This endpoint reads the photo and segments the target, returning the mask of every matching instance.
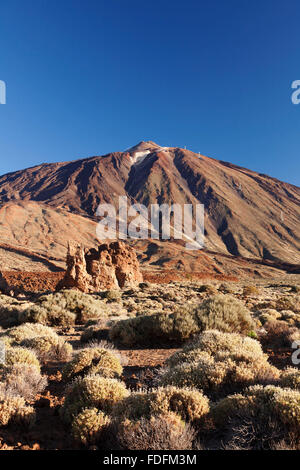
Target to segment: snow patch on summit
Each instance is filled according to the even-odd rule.
[[[147,156],[147,155],[151,153],[151,151],[149,150],[146,151],[136,152],[130,157],[131,161],[131,165],[133,165],[140,164]]]

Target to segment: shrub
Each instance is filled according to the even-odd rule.
[[[113,352],[101,347],[90,347],[78,352],[70,363],[66,364],[63,370],[63,379],[68,380],[80,375],[80,376],[90,374],[98,374],[110,378],[118,378],[122,373],[123,369],[119,359]]]
[[[110,331],[109,336],[111,340],[119,342],[127,346],[131,346],[135,344],[145,344],[146,340],[160,342],[162,341],[167,342],[172,341],[181,342],[191,337],[191,336],[199,331],[198,326],[193,316],[193,314],[186,309],[181,309],[183,310],[170,314],[162,313],[146,316],[141,316],[120,321],[115,324]]]
[[[47,387],[47,378],[41,374],[37,367],[29,364],[23,364],[17,363],[13,365],[3,367],[0,371],[0,395],[22,396],[27,402],[33,399],[37,394],[42,392]]]
[[[300,369],[290,367],[288,368],[282,372],[280,380],[280,386],[298,390],[300,391]]]
[[[210,297],[202,302],[196,310],[196,315],[200,330],[201,331],[209,329],[216,329],[225,332],[235,332],[247,334],[247,333],[255,328],[254,320],[253,322],[250,312],[241,301],[229,295],[218,294]]]
[[[214,286],[210,284],[204,284],[200,286],[199,285],[198,290],[197,288],[198,292],[202,292],[206,293],[210,295],[216,295],[218,293],[218,289]]]
[[[193,305],[184,307],[171,314],[163,313],[146,316],[142,316],[119,321],[112,328],[109,333],[111,341],[118,341],[127,346],[131,346],[135,344],[145,344],[145,338],[151,339],[151,341],[182,342],[190,338],[201,331],[214,328],[226,332],[235,332],[248,333],[256,327],[248,310],[243,303],[231,296],[218,294],[211,297],[205,300],[198,306]]]
[[[0,295],[0,325],[4,328],[8,328],[18,324],[19,322],[19,314],[30,304],[17,301],[15,298],[3,295]]]
[[[242,350],[251,354],[259,355],[263,355],[262,347],[259,342],[249,337],[245,337],[235,333],[223,333],[217,330],[207,330],[200,334],[198,338],[191,343],[185,345],[182,350],[171,356],[165,363],[169,366],[174,366],[191,358],[197,361],[197,356],[199,352],[206,352],[210,355],[214,355],[217,352],[223,351],[234,352],[238,349]],[[188,355],[192,353],[192,357]]]
[[[160,387],[150,392],[136,392],[125,398],[116,405],[113,411],[114,415],[125,419],[136,420],[142,418],[149,418],[153,415],[163,414],[173,412],[179,415],[183,420],[196,422],[202,419],[209,411],[209,400],[205,397],[201,391],[186,388],[166,387]]]
[[[249,286],[244,286],[243,291],[243,296],[247,297],[250,296],[256,296],[260,294],[260,291],[258,287],[253,285],[247,285]]]
[[[83,377],[78,377],[67,387],[65,401],[61,411],[62,418],[67,422],[72,422],[73,418],[81,412],[85,408],[92,408],[96,407],[106,413],[110,413],[113,407],[116,403],[129,395],[129,393],[124,384],[117,380],[116,379],[104,378],[98,375],[91,375]]]
[[[57,326],[70,326],[75,325],[76,319],[76,314],[54,305],[50,310],[41,305],[33,305],[33,306],[25,310],[20,314],[19,319],[20,323],[28,322],[37,323],[44,325]]]
[[[289,287],[291,287],[291,288],[290,292],[295,293],[300,293],[300,285],[293,285]]]
[[[74,419],[72,425],[72,434],[74,439],[79,442],[85,446],[90,446],[97,443],[107,428],[110,423],[110,418],[102,412],[95,408],[86,408],[77,415]]]
[[[90,325],[89,321],[85,326],[85,328],[81,336],[80,341],[83,343],[87,343],[93,341],[102,341],[105,336],[104,331],[106,326],[106,322],[104,322],[100,320],[100,321],[96,322],[96,324]],[[107,334],[107,330],[106,328],[106,332]]]
[[[47,360],[60,360],[62,361],[69,360],[72,355],[72,346],[62,338],[57,335],[55,336],[44,336],[36,337],[24,340],[20,345],[30,348],[35,351],[40,360],[44,361]]]
[[[280,439],[284,435],[291,435],[298,439],[300,435],[300,392],[295,390],[285,389],[275,386],[269,385],[265,387],[259,385],[255,385],[246,390],[243,395],[239,394],[228,396],[216,404],[212,410],[212,417],[215,423],[219,427],[223,427],[229,424],[233,418],[238,420],[247,417],[254,419],[258,423],[264,424],[272,417],[276,422],[281,430]]]
[[[40,364],[34,352],[28,349],[21,347],[12,347],[6,350],[5,359],[5,366],[9,366],[17,364],[26,364],[31,365],[35,367],[40,371]]]
[[[25,310],[20,317],[20,322],[30,322],[39,323],[52,326],[68,326],[76,324],[82,324],[93,318],[97,318],[107,315],[107,308],[104,302],[95,298],[91,295],[75,290],[63,290],[52,294],[44,295],[40,297],[35,305]]]
[[[27,427],[31,427],[35,421],[35,412],[33,408],[29,406],[27,406],[23,397],[19,397],[0,397],[0,426],[6,426],[9,424]]]
[[[192,427],[188,424],[184,423],[175,413],[168,413],[162,415],[152,416],[148,419],[143,418],[138,421],[134,422],[127,420],[119,424],[114,432],[117,443],[117,448],[131,450],[188,450],[193,449],[193,444],[195,440],[196,434]]]
[[[30,323],[24,323],[24,324],[8,329],[0,334],[0,338],[4,337],[2,336],[8,337],[9,344],[14,345],[20,345],[22,341],[33,338],[39,336],[57,336],[57,334],[49,327],[40,324]]]
[[[236,334],[222,333],[218,331],[206,331],[192,344],[187,346],[180,352],[176,353],[168,359],[167,363],[169,367],[161,373],[160,381],[161,385],[167,385],[195,387],[214,397],[256,383],[275,382],[279,376],[279,370],[268,363],[268,358],[263,352],[258,341],[248,337],[243,337]]]
[[[298,335],[300,340],[299,330],[297,328],[289,326],[286,322],[278,320],[272,320],[265,323],[264,328],[267,333],[261,336],[261,340],[262,344],[266,347],[278,348],[285,347],[290,347],[295,338],[296,340]]]
[[[122,297],[121,291],[119,290],[107,290],[103,295],[104,298],[111,302],[115,301],[119,301]]]
[[[290,296],[285,296],[281,297],[276,300],[276,309],[280,311],[283,310],[290,310],[294,312],[300,312],[300,295],[288,295]]]
[[[40,324],[30,323],[25,323],[25,324],[14,327],[7,330],[0,334],[0,340],[4,342],[7,345],[18,345],[33,349],[41,360],[69,360],[72,352],[72,346],[69,344],[49,327]]]

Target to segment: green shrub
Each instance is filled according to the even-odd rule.
[[[182,351],[176,353],[168,359],[167,364],[168,368],[161,373],[160,381],[161,385],[172,385],[180,387],[195,387],[214,397],[257,383],[275,382],[279,377],[279,370],[268,363],[268,358],[263,352],[258,341],[248,337],[243,337],[237,334],[223,333],[214,330],[203,332],[195,343],[186,346]]]
[[[107,429],[107,428],[110,423],[110,418],[102,412],[95,408],[86,408],[77,415],[74,419],[72,425],[72,434],[74,439],[79,442],[85,446],[90,446],[96,444]]]
[[[79,376],[90,374],[98,374],[104,377],[111,378],[116,378],[121,376],[123,370],[119,358],[112,351],[99,347],[91,347],[80,351],[76,354],[72,361],[65,365],[63,372],[63,380],[69,380]]]
[[[44,295],[39,298],[36,304],[22,312],[20,319],[21,322],[27,322],[40,323],[44,325],[57,326],[68,326],[76,324],[85,324],[89,319],[102,317],[107,315],[107,308],[104,302],[88,294],[75,290],[63,290],[52,294]]]
[[[151,416],[173,412],[179,415],[183,420],[188,421],[196,422],[202,419],[209,411],[209,400],[205,397],[201,391],[195,389],[171,387],[160,387],[150,392],[136,392],[125,398],[116,404],[113,411],[114,415],[123,419],[137,420],[143,417],[149,419]]]
[[[246,334],[251,330],[255,329],[255,325],[250,313],[250,312],[241,301],[229,295],[217,294],[203,301],[196,310],[195,312],[198,322],[200,331],[211,329],[216,329],[220,331],[232,333],[235,332]]]
[[[286,389],[271,385],[264,387],[260,385],[255,385],[246,390],[243,394],[232,395],[225,398],[216,404],[212,410],[212,416],[215,423],[219,428],[229,423],[231,418],[243,415],[255,417],[258,421],[265,421],[271,416],[276,419],[277,423],[287,432],[292,432],[299,437],[300,433],[300,392],[295,390]]]
[[[71,423],[74,417],[80,413],[85,408],[96,408],[104,412],[109,414],[116,403],[129,395],[129,393],[124,384],[117,380],[116,379],[104,378],[98,375],[91,375],[83,377],[78,377],[67,387],[65,401],[61,411],[61,416],[66,422]]]
[[[40,324],[30,323],[24,323],[24,324],[8,329],[3,332],[1,332],[0,336],[1,340],[3,336],[8,337],[8,343],[12,345],[19,345],[25,340],[34,338],[40,336],[54,336],[54,337],[58,336],[51,328]]]
[[[142,316],[119,321],[111,329],[109,335],[111,340],[122,343],[127,346],[132,346],[135,344],[145,344],[147,337],[150,341],[169,342],[183,342],[200,332],[207,329],[216,329],[227,332],[238,332],[246,334],[255,329],[255,324],[248,309],[244,305],[244,304],[233,297],[219,294],[211,297],[205,300],[198,306],[193,305],[184,307],[171,314],[163,313],[147,316]]]
[[[69,360],[72,353],[72,346],[69,344],[49,327],[36,323],[24,323],[24,324],[8,329],[0,334],[0,340],[4,342],[7,346],[14,345],[12,346],[20,345],[35,351],[40,360]]]
[[[141,316],[120,321],[115,324],[110,331],[109,336],[112,341],[119,342],[127,346],[131,346],[135,344],[145,344],[146,341],[167,342],[172,341],[177,342],[181,342],[191,337],[191,336],[199,331],[198,326],[192,314],[188,310],[184,310],[170,314],[162,313],[146,316]]]

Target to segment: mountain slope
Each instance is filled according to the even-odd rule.
[[[143,142],[125,151],[70,162],[47,164],[8,174],[0,177],[0,206],[2,210],[8,202],[33,201],[54,209],[58,209],[93,219],[99,202],[118,204],[118,195],[127,195],[130,202],[138,202],[146,204],[155,203],[205,204],[206,248],[217,252],[239,256],[277,260],[296,264],[300,264],[300,188],[278,180],[232,164],[207,157],[183,149],[161,147],[152,142]],[[0,228],[1,240],[3,234]]]

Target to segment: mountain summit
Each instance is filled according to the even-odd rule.
[[[0,224],[1,242],[11,246],[26,246],[30,251],[33,233],[26,218],[29,213],[36,230],[42,230],[44,255],[51,253],[51,244],[55,243],[52,236],[55,228],[50,220],[56,220],[57,211],[80,217],[81,238],[84,231],[82,224],[85,219],[90,223],[94,220],[99,203],[118,204],[118,196],[127,196],[130,201],[147,205],[154,203],[205,204],[206,250],[228,255],[300,264],[300,188],[265,175],[231,164],[176,147],[162,147],[152,141],[142,142],[123,152],[116,152],[68,162],[45,164],[0,176]],[[34,220],[32,204],[28,210],[25,206],[30,202],[41,208]],[[88,237],[91,242],[94,236],[89,224]],[[15,219],[8,218],[13,204]],[[59,237],[62,243],[64,237],[63,232]],[[47,247],[47,235],[50,241]]]

